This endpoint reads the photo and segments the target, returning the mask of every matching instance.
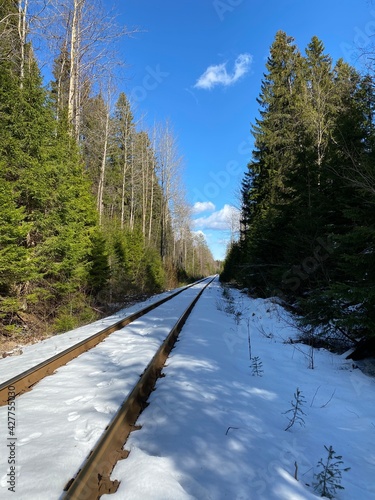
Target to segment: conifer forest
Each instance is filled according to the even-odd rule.
[[[302,54],[287,33],[278,31],[271,47],[258,99],[260,114],[252,128],[255,147],[242,182],[241,197],[241,237],[231,248],[226,258],[222,279],[235,281],[255,295],[263,297],[276,296],[298,314],[307,332],[317,332],[326,339],[354,341],[373,338],[375,333],[375,179],[374,79],[372,74],[360,74],[342,59],[335,62],[325,52],[323,42],[314,36]]]
[[[108,312],[107,304],[121,305],[126,297],[155,292],[215,272],[217,266],[203,236],[192,231],[190,213],[181,179],[181,158],[170,122],[155,124],[153,130],[146,130],[134,117],[131,103],[119,86],[114,90],[116,55],[110,52],[117,39],[129,35],[126,28],[119,28],[107,12],[103,12],[99,3],[82,0],[51,2],[24,0],[0,0],[0,336],[4,339],[17,339],[65,331],[98,318],[101,313]],[[37,53],[43,53],[44,60],[51,61],[46,73],[52,75],[49,82],[44,82]]]
[[[194,232],[181,173],[182,161],[172,124],[168,121],[146,129],[117,77],[116,41],[133,33],[117,25],[96,1],[85,0],[0,0],[0,338],[17,339],[65,331],[94,320],[129,297],[154,293],[219,271],[203,235]],[[255,147],[244,174],[241,189],[241,226],[239,239],[231,243],[223,265],[221,280],[247,289],[252,296],[265,297],[275,296],[299,316],[305,328],[350,340],[373,337],[375,333],[375,93],[373,72],[360,72],[342,59],[333,62],[320,39],[313,37],[303,53],[288,34],[278,30],[271,46],[259,95],[259,116],[251,127]]]

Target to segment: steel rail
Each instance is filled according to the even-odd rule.
[[[140,429],[135,424],[140,413],[148,405],[146,401],[154,387],[156,380],[160,377],[162,369],[169,354],[172,349],[183,326],[195,305],[207,287],[215,278],[212,278],[201,290],[178,320],[155,354],[133,389],[107,427],[75,477],[68,482],[59,500],[90,500],[99,499],[101,495],[116,492],[120,481],[112,481],[109,476],[118,460],[127,458],[129,452],[122,449],[131,431]]]
[[[94,347],[112,333],[119,330],[183,292],[208,278],[203,279],[188,285],[168,296],[118,321],[112,325],[102,330],[47,359],[33,367],[19,374],[0,384],[0,406],[8,405],[9,388],[17,396],[31,389],[34,385],[45,377],[54,373],[56,369],[68,363],[68,362]]]

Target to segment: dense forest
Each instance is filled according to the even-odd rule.
[[[96,1],[68,0],[56,3],[24,0],[0,0],[0,339],[23,339],[38,334],[61,332],[94,319],[102,312],[108,312],[108,304],[120,306],[127,297],[143,293],[151,293],[214,272],[216,265],[203,236],[192,232],[190,208],[186,201],[181,176],[182,162],[170,122],[158,124],[151,130],[145,130],[136,119],[127,95],[118,86],[114,89],[116,58],[110,51],[116,39],[127,34],[126,29],[117,26]],[[48,50],[53,64],[42,72],[52,76],[47,85],[42,76],[36,48],[45,55]]]
[[[343,60],[334,63],[317,36],[313,38],[302,55],[292,39],[280,30],[271,47],[259,97],[260,115],[253,127],[254,151],[243,179],[241,194],[242,211],[240,239],[230,247],[221,278],[248,288],[250,293],[263,297],[276,296],[300,315],[308,333],[329,339],[338,338],[354,340],[375,336],[375,177],[374,80],[372,74],[361,74]]]

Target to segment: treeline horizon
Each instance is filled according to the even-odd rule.
[[[62,1],[58,10],[51,1],[46,9],[30,11],[29,1],[0,0],[0,339],[23,339],[34,336],[65,331],[95,319],[111,307],[119,307],[128,297],[152,293],[217,272],[218,267],[202,234],[192,231],[191,209],[186,200],[181,174],[182,161],[170,123],[157,124],[150,132],[137,125],[128,96],[122,91],[113,92],[111,75],[113,59],[109,53],[103,58],[105,51],[118,35],[107,14],[99,9],[99,3],[84,0]],[[51,82],[45,88],[33,43],[38,36],[53,39],[55,51]]]
[[[298,314],[303,328],[312,335],[324,338],[328,341],[348,341],[356,343],[359,339],[375,337],[375,138],[374,120],[375,100],[374,76],[371,71],[361,74],[342,59],[334,63],[317,37],[313,37],[303,54],[285,32],[279,30],[271,47],[259,96],[260,115],[253,125],[254,150],[243,179],[241,193],[241,237],[231,247],[227,254],[221,278],[247,288],[252,295],[263,297],[276,296]]]

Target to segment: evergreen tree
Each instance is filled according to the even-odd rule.
[[[12,300],[14,305],[14,313],[19,319],[19,326],[27,323],[21,317],[25,314],[45,318],[60,314],[58,310],[68,303],[74,303],[78,294],[82,293],[87,285],[90,270],[89,257],[93,248],[92,236],[96,226],[96,214],[88,184],[84,177],[78,148],[69,135],[67,125],[61,122],[57,127],[46,93],[42,87],[41,78],[35,62],[31,58],[21,84],[16,70],[6,61],[0,61],[0,104],[1,108],[0,147],[1,166],[0,176],[3,183],[3,196],[9,194],[12,198],[1,206],[1,217],[9,221],[19,218],[19,228],[13,231],[13,242],[19,244],[17,248],[7,245],[7,249],[20,257],[19,274],[12,273],[13,262],[8,262],[8,269],[3,269],[3,274],[8,276],[8,282],[1,287],[5,294],[2,303],[3,328],[7,328],[11,319],[4,304]]]
[[[375,102],[372,81],[368,76],[362,77],[341,59],[333,66],[331,58],[325,53],[323,43],[315,36],[307,48],[305,57],[300,56],[291,39],[282,32],[277,32],[266,67],[268,71],[262,83],[260,99],[261,116],[253,130],[255,138],[255,150],[242,184],[242,216],[240,241],[231,246],[226,258],[222,279],[235,279],[263,296],[276,292],[299,307],[307,322],[331,333],[332,327],[348,337],[373,334],[375,317],[374,302],[374,199],[374,110]]]
[[[372,336],[375,322],[374,297],[374,281],[375,271],[373,253],[375,237],[375,224],[373,206],[375,198],[367,189],[361,189],[358,179],[365,178],[374,164],[374,136],[372,119],[374,102],[374,95],[368,77],[361,79],[355,71],[340,60],[336,67],[336,87],[340,89],[339,111],[337,115],[334,140],[336,146],[331,157],[330,167],[333,174],[333,188],[329,196],[330,208],[327,208],[328,220],[325,228],[331,232],[335,247],[334,251],[326,266],[329,274],[329,280],[320,288],[315,287],[302,304],[307,316],[307,320],[325,331],[331,332],[333,326],[348,337]]]
[[[113,118],[103,95],[91,95],[93,83],[83,76],[82,57],[88,56],[82,44],[73,52],[69,50],[69,32],[52,67],[54,79],[48,94],[43,87],[41,77],[28,36],[25,8],[11,0],[0,1],[0,333],[7,333],[32,331],[29,325],[43,322],[47,328],[60,331],[92,319],[91,300],[121,300],[130,293],[161,290],[168,279],[169,287],[176,283],[177,268],[182,262],[186,270],[207,272],[213,260],[208,248],[202,242],[195,246],[187,223],[177,239],[172,212],[176,199],[172,200],[172,178],[163,184],[161,156],[146,132],[136,130],[132,111],[125,93],[120,93]],[[74,29],[90,41],[86,48],[98,48],[98,40],[89,38],[94,32],[84,33],[76,15]],[[82,41],[79,36],[74,39],[79,45]],[[165,148],[166,156],[173,151]],[[163,263],[160,253],[167,257]],[[76,132],[72,134],[72,122]],[[95,208],[95,196],[99,215]]]
[[[297,290],[290,290],[286,270],[296,271],[298,266],[306,262],[305,268],[301,273],[297,293],[301,294],[311,286],[311,281],[319,280],[323,275],[322,262],[309,268],[306,259],[313,255],[319,238],[325,238],[330,196],[333,189],[332,172],[328,167],[335,112],[335,101],[333,81],[332,64],[330,57],[324,54],[324,46],[316,36],[306,48],[306,57],[301,60],[301,78],[295,98],[295,103],[299,117],[296,141],[296,154],[293,167],[288,170],[286,183],[290,193],[289,202],[284,211],[284,230],[287,237],[284,246],[284,272],[281,284],[283,291],[288,294]]]
[[[242,194],[242,224],[246,231],[241,242],[242,249],[246,254],[247,271],[241,273],[244,284],[256,288],[259,293],[265,294],[279,282],[282,274],[280,265],[286,236],[281,231],[281,218],[283,213],[280,207],[287,203],[288,189],[285,181],[288,170],[293,168],[296,155],[296,134],[298,117],[295,102],[299,79],[299,65],[300,55],[292,39],[280,30],[276,35],[266,66],[268,72],[264,77],[258,102],[261,107],[261,118],[256,120],[256,125],[252,128],[255,139],[255,149],[253,153],[253,160],[249,163]]]

